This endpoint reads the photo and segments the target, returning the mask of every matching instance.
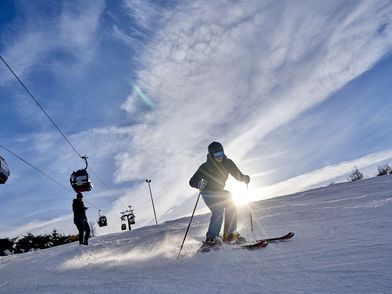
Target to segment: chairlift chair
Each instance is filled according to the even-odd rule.
[[[83,169],[78,170],[73,172],[70,177],[70,181],[71,185],[75,191],[76,192],[84,192],[91,191],[93,187],[87,171],[88,164],[86,155],[81,158],[84,159],[87,166]]]
[[[97,222],[100,228],[101,227],[107,226],[107,220],[106,216],[102,215],[101,217],[100,213],[100,209],[99,212],[99,217]]]
[[[97,222],[100,228],[101,227],[107,226],[107,220],[106,216],[99,216],[99,218]]]
[[[121,226],[121,230],[126,230],[127,228],[125,221],[125,217],[123,215],[121,218],[121,224],[122,222]]]
[[[4,158],[0,156],[0,184],[5,184],[10,174],[10,172],[7,163],[6,163]]]
[[[133,217],[131,218],[129,218],[129,224],[132,225],[130,224],[135,224],[135,218]]]

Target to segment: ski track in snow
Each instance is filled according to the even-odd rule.
[[[266,248],[254,251],[226,249],[201,255],[194,255],[203,240],[210,215],[199,215],[195,217],[180,259],[176,257],[190,218],[184,218],[153,226],[92,238],[90,246],[86,247],[73,243],[44,250],[0,258],[0,293],[204,293],[392,293],[391,221],[392,211],[392,176],[383,176],[350,183],[340,184],[258,202],[252,204],[254,217],[255,233],[250,232],[247,206],[239,210],[239,231],[249,239],[282,235],[290,231],[296,232],[294,238],[284,242],[269,244]]]

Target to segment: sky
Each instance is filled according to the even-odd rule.
[[[198,194],[187,182],[206,157],[208,144],[213,141],[222,142],[226,153],[251,180],[249,187],[230,179],[226,185],[238,203],[269,198],[344,181],[356,165],[367,177],[375,176],[378,166],[392,162],[391,98],[392,72],[392,4],[388,1],[251,1],[198,0],[194,1],[95,1],[0,1],[0,53],[80,154],[87,155],[94,188],[85,194],[88,219],[94,222],[98,217],[98,210],[108,217],[108,227],[97,229],[97,235],[120,231],[120,212],[131,205],[136,214],[136,227],[155,224],[146,178],[150,180],[159,223],[191,214]],[[13,237],[27,232],[46,233],[55,229],[64,233],[75,233],[71,205],[75,194],[69,184],[69,176],[73,171],[84,167],[84,163],[29,96],[5,65],[0,63],[0,143],[57,181],[50,180],[2,148],[0,154],[7,162],[12,174],[6,184],[0,187],[0,237]],[[198,211],[206,211],[202,202]]]

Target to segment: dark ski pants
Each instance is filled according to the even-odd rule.
[[[219,235],[223,221],[224,216],[224,235],[229,234],[233,232],[237,229],[237,211],[230,192],[226,190],[221,191],[203,191],[201,194],[204,201],[212,213],[208,230],[206,237],[208,239],[213,238]]]
[[[76,226],[79,232],[79,244],[82,245],[88,245],[88,241],[90,234],[90,228],[88,223],[86,219],[82,220],[78,220],[74,219],[74,223]]]

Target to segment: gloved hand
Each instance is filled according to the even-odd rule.
[[[204,190],[207,185],[208,185],[208,181],[204,179],[201,179],[198,184],[198,189],[200,190]]]
[[[244,175],[243,180],[246,184],[249,184],[250,180],[250,179],[249,175]]]

